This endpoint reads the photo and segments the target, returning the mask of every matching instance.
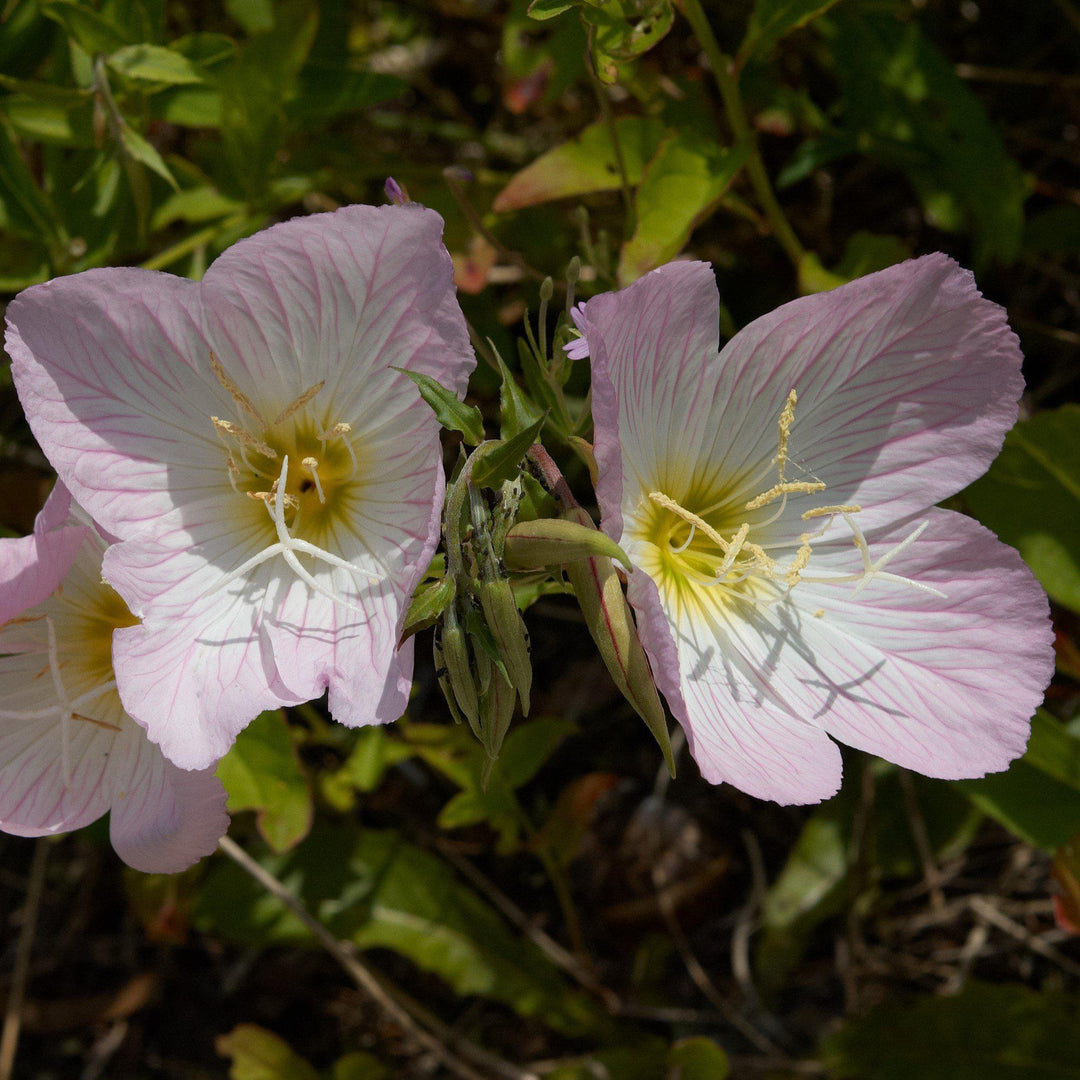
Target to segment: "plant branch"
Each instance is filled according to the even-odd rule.
[[[758,202],[768,221],[776,239],[797,269],[805,253],[803,248],[777,200],[765,169],[755,134],[747,120],[736,73],[731,59],[724,54],[703,10],[699,0],[680,0],[683,13],[708,60],[723,101],[724,109],[736,141],[747,143],[749,150],[746,168]]]

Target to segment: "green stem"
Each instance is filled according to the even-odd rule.
[[[699,44],[707,57],[719,90],[730,126],[737,142],[745,142],[749,147],[747,170],[759,204],[770,224],[773,234],[797,270],[805,252],[782,210],[774,194],[761,157],[755,134],[747,120],[736,75],[730,58],[724,54],[703,10],[699,0],[681,0],[682,10]]]

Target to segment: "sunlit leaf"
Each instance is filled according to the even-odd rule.
[[[512,479],[517,475],[519,465],[526,453],[538,437],[546,419],[546,415],[540,417],[526,428],[477,459],[472,472],[472,482],[478,486],[498,487],[505,481]]]
[[[415,384],[422,398],[433,410],[438,421],[444,428],[461,432],[467,441],[473,445],[477,445],[484,440],[483,417],[475,406],[467,405],[460,401],[456,393],[443,385],[427,374],[413,371],[402,371]]]
[[[274,1033],[255,1025],[241,1024],[228,1033],[217,1037],[215,1047],[219,1055],[230,1059],[230,1080],[320,1080],[318,1072],[307,1062],[296,1054],[286,1042]]]
[[[621,183],[617,157],[606,124],[596,123],[587,127],[574,138],[543,154],[515,176],[493,201],[493,209],[498,213],[554,200],[619,189]],[[646,162],[652,157],[663,133],[663,125],[658,119],[632,116],[617,119],[615,128],[629,184],[634,185],[640,182]]]
[[[963,496],[978,518],[1004,541],[1016,547],[1052,598],[1080,613],[1080,406],[1069,404],[1055,410],[1043,412],[1017,424],[1006,437],[1003,449],[987,474],[966,490]]]
[[[189,59],[177,52],[165,47],[146,44],[124,46],[106,58],[109,67],[126,78],[170,85],[182,85],[203,82],[203,76]]]
[[[218,775],[229,794],[228,809],[232,812],[256,810],[259,832],[276,852],[287,851],[301,841],[312,827],[313,807],[307,780],[300,766],[283,714],[279,712],[264,712],[239,734],[235,744],[218,766]]]
[[[646,272],[668,261],[681,251],[695,226],[710,215],[746,160],[749,147],[743,146],[727,149],[705,143],[694,137],[676,134],[665,141],[646,168],[635,201],[637,225],[633,235],[622,247],[617,275],[621,284],[628,284]]]

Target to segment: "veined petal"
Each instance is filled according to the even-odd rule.
[[[334,213],[292,219],[239,242],[218,258],[204,276],[203,287],[209,326],[223,362],[247,393],[287,403],[312,384],[327,380],[320,400],[332,401],[337,418],[346,418],[360,430],[362,415],[382,419],[416,399],[415,389],[394,367],[423,371],[462,393],[474,363],[464,320],[454,298],[452,261],[442,244],[442,219],[435,212],[412,203],[402,206],[348,206]]]
[[[100,269],[56,280],[25,290],[8,306],[7,348],[12,357],[14,379],[35,437],[76,499],[105,528],[122,538],[152,529],[171,512],[228,488],[210,416],[223,413],[230,401],[225,390],[214,382],[205,361],[210,347],[203,333],[199,284],[169,275],[130,269]]]
[[[58,480],[37,518],[31,535],[0,542],[0,623],[4,623],[43,601],[55,590],[73,563],[87,535],[87,526],[69,521],[70,495]]]
[[[887,564],[887,571],[943,592],[944,598],[894,580],[872,580],[855,596],[852,585],[803,582],[791,593],[793,627],[800,647],[778,644],[783,653],[774,681],[778,691],[808,718],[844,742],[928,775],[950,779],[975,777],[1003,769],[1025,749],[1032,716],[1053,673],[1052,633],[1047,598],[1018,554],[973,520],[952,512],[932,508],[903,525],[868,537],[871,552],[885,552],[908,536],[921,519],[928,522],[925,532]],[[860,571],[859,557],[849,544],[835,543],[814,558],[814,578]]]
[[[211,770],[187,771],[178,768],[164,759],[159,749],[150,743],[143,732],[132,725],[116,741],[110,765],[110,781],[113,792],[110,822],[110,838],[117,853],[133,868],[150,873],[173,873],[181,871],[215,850],[218,840],[227,832],[229,821],[224,787]]]

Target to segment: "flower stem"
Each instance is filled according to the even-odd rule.
[[[718,87],[732,132],[737,142],[745,142],[749,147],[747,170],[759,204],[767,219],[774,236],[797,269],[805,252],[774,194],[762,160],[755,133],[748,122],[738,83],[731,59],[724,54],[703,10],[699,0],[680,0],[683,13],[708,60]]]

